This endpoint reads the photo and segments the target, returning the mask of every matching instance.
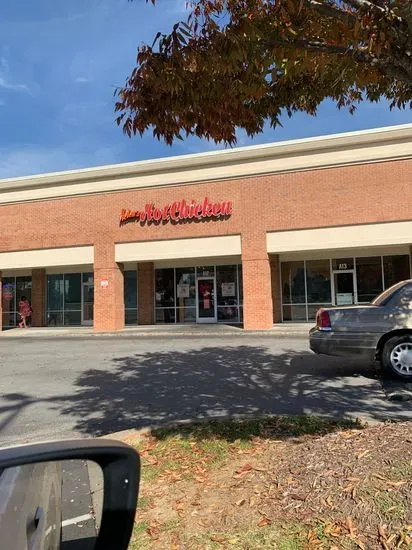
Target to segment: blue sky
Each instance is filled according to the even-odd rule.
[[[193,138],[169,147],[153,139],[151,134],[129,140],[115,124],[113,91],[116,86],[122,85],[134,66],[137,46],[143,42],[151,42],[157,30],[168,31],[177,20],[185,17],[185,0],[159,0],[156,7],[139,0],[130,3],[126,0],[69,0],[64,2],[53,0],[1,0],[0,17],[0,179],[40,173],[206,151],[224,147]],[[376,105],[364,104],[353,117],[326,101],[316,118],[299,115],[284,121],[284,128],[269,129],[253,140],[240,133],[239,146],[412,122],[412,111],[390,111],[385,104]]]

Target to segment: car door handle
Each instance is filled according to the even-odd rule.
[[[42,546],[42,539],[44,532],[45,513],[43,508],[39,506],[36,510],[32,523],[28,525],[27,532],[27,546],[28,550],[39,550]]]

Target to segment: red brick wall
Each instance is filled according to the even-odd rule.
[[[154,323],[154,265],[150,262],[138,264],[138,321],[140,325],[149,325]]]
[[[274,323],[281,322],[282,317],[281,306],[280,279],[280,264],[278,255],[270,255],[271,282],[272,293],[273,315],[273,319]]]
[[[32,315],[32,325],[35,327],[40,327],[45,325],[45,316],[46,294],[46,275],[44,269],[32,269],[32,298],[31,300],[33,312]]]
[[[247,328],[268,326],[272,317],[277,298],[272,302],[272,289],[270,267],[266,252],[264,234],[269,231],[395,221],[412,219],[412,202],[405,198],[409,196],[412,161],[392,161],[373,164],[252,177],[227,181],[223,183],[207,182],[189,186],[134,190],[72,198],[0,206],[0,225],[2,229],[0,252],[41,248],[86,245],[94,245],[96,253],[95,264],[96,289],[95,325],[98,330],[121,328],[124,324],[123,285],[122,271],[114,262],[114,242],[120,242],[240,234],[242,239],[245,300],[245,324]],[[161,206],[182,198],[201,200],[207,195],[211,201],[232,200],[233,213],[230,219],[200,223],[166,224],[143,226],[135,223],[119,226],[119,213],[122,208],[140,209],[149,201]],[[102,279],[110,281],[106,289],[99,285]],[[139,295],[144,290],[139,286]],[[21,225],[21,219],[28,221]]]

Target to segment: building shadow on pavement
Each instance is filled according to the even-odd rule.
[[[160,426],[176,421],[197,420],[266,414],[298,415],[313,414],[337,417],[363,418],[368,421],[387,420],[410,420],[412,408],[409,404],[392,403],[386,400],[374,365],[361,365],[357,362],[328,357],[318,357],[310,353],[285,350],[280,354],[271,354],[266,347],[248,346],[234,347],[207,347],[181,352],[155,352],[115,358],[108,368],[87,370],[76,382],[77,392],[66,400],[59,413],[72,416],[75,421],[74,429],[82,434],[101,435],[130,428],[140,428],[153,425]]]

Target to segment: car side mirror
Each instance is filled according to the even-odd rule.
[[[8,550],[18,550],[22,548],[58,550],[126,550],[133,530],[140,480],[140,458],[135,449],[122,443],[103,439],[61,441],[26,445],[0,449],[0,539]]]

